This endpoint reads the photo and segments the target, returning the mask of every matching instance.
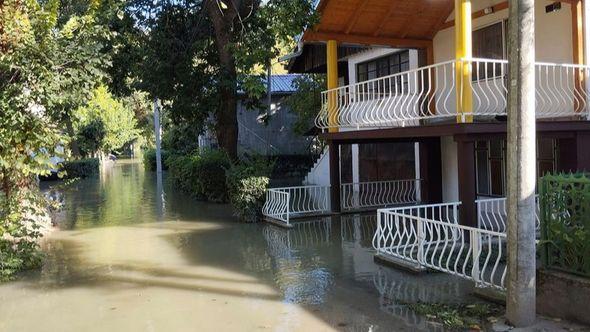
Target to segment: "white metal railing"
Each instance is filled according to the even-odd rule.
[[[475,58],[448,61],[325,91],[322,94],[322,107],[315,120],[316,126],[323,129],[338,127],[348,128],[375,127],[388,127],[417,125],[419,120],[442,118],[453,118],[460,114],[464,116],[472,115],[481,118],[506,114],[507,102],[507,92],[508,62],[503,60],[479,59]],[[536,106],[538,118],[568,117],[588,114],[590,94],[580,83],[590,78],[590,66],[547,63],[536,63]],[[462,102],[466,98],[460,98],[457,102],[457,90],[462,91],[471,91],[471,107]],[[461,75],[457,68],[468,71],[466,75]],[[466,113],[458,113],[458,109],[465,109]]]
[[[330,186],[320,186],[311,185],[304,186],[277,188],[267,189],[266,201],[263,207],[263,215],[274,219],[282,221],[290,226],[290,217],[294,216],[311,215],[318,215],[330,212]]]
[[[504,283],[506,272],[506,234],[492,231],[459,225],[457,223],[440,221],[397,211],[380,210],[378,222],[387,226],[381,230],[387,230],[387,234],[382,237],[385,241],[377,243],[383,246],[378,249],[378,253],[387,255],[416,264],[422,267],[429,268],[474,281],[477,285],[505,290]]]
[[[266,193],[266,198],[265,203],[262,210],[263,215],[278,220],[285,222],[287,224],[289,224],[289,215],[290,195],[288,191],[283,191],[279,189],[268,189]]]
[[[506,204],[507,200],[504,196],[500,198],[488,198],[476,200],[478,219],[478,228],[488,230],[506,233],[507,229],[507,208]],[[536,228],[537,232],[540,231],[540,208],[538,194],[535,198],[536,202],[536,212],[535,216],[536,222]]]
[[[420,205],[383,209],[377,210],[377,228],[373,238],[373,246],[376,251],[387,253],[393,250],[404,250],[394,246],[398,244],[392,236],[394,234],[403,235],[405,230],[396,229],[397,226],[382,216],[387,213],[401,213],[407,215],[438,220],[449,223],[458,224],[460,202],[445,203]]]
[[[402,204],[418,203],[420,199],[419,192],[420,179],[410,179],[408,180],[376,181],[372,182],[350,183],[341,184],[341,206],[343,211],[347,211],[388,206]]]

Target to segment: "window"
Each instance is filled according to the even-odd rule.
[[[505,59],[504,22],[499,22],[473,31],[472,38],[472,53],[474,58],[501,59]]]
[[[481,141],[477,141],[475,145],[476,178],[477,194],[483,196],[506,196],[506,159],[507,154],[506,141],[497,139],[495,140]],[[556,139],[539,138],[537,141],[537,174],[539,178],[548,172],[554,172],[557,168],[558,145]]]
[[[505,26],[504,22],[499,22],[473,31],[472,36],[472,54],[474,58],[494,59],[497,60],[506,58],[505,30]],[[475,80],[479,80],[493,78],[508,74],[500,72],[502,68],[501,64],[492,64],[478,63],[480,64],[474,63],[473,74]]]
[[[357,64],[357,82],[361,82],[394,74],[409,70],[409,51],[404,51],[396,53],[384,57]]]
[[[506,154],[505,141],[501,140],[491,140],[487,141],[480,141],[476,142],[476,159],[477,193],[479,195],[492,196],[505,196],[505,158]]]
[[[538,177],[541,177],[547,173],[553,172],[556,170],[557,154],[557,144],[556,140],[550,139],[542,138],[538,139],[537,146],[537,172]]]
[[[368,144],[359,144],[359,175],[361,183],[362,182],[409,179],[415,178],[415,156],[414,143],[372,143]]]

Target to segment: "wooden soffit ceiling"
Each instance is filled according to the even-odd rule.
[[[318,24],[304,33],[304,41],[312,42],[317,41],[324,41],[332,39],[344,43],[367,45],[382,45],[398,47],[421,48],[427,46],[452,12],[454,8],[454,0],[321,0],[318,6],[321,18]]]

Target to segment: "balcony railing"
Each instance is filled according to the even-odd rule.
[[[418,125],[425,120],[433,121],[445,119],[456,119],[463,120],[473,117],[477,120],[491,119],[497,116],[506,115],[508,84],[508,62],[504,60],[478,59],[465,59],[444,62],[392,75],[337,88],[322,92],[322,107],[315,121],[317,127],[324,129],[333,128],[359,128],[410,126]],[[585,117],[588,113],[590,94],[583,84],[590,77],[590,66],[547,63],[535,63],[536,83],[536,106],[537,118]]]

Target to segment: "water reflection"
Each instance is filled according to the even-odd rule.
[[[390,315],[412,329],[427,331],[441,331],[445,329],[439,324],[429,322],[425,317],[418,315],[408,307],[408,304],[419,302],[429,302],[450,303],[474,300],[470,296],[471,288],[461,280],[442,274],[414,275],[390,268],[377,265],[373,260],[372,238],[376,227],[376,217],[370,214],[363,215],[344,215],[338,218],[332,217],[293,223],[293,229],[287,230],[267,225],[263,231],[271,256],[281,263],[277,265],[277,273],[281,275],[295,266],[302,266],[301,261],[305,256],[305,251],[317,252],[318,249],[327,245],[341,247],[341,263],[329,270],[317,269],[323,272],[315,275],[315,269],[300,272],[298,278],[276,278],[282,289],[290,290],[293,286],[297,291],[307,294],[314,294],[314,303],[327,301],[326,297],[329,293],[326,280],[343,278],[335,282],[352,281],[356,287],[364,288],[368,294],[375,290],[377,294],[375,301],[381,311]],[[334,229],[340,231],[334,235]],[[299,293],[298,298],[305,297]],[[304,293],[302,287],[307,287]],[[332,278],[328,273],[332,272]]]
[[[254,308],[262,314],[249,319],[260,321],[258,325],[270,315],[275,319],[273,329],[300,329],[304,321],[309,330],[318,328],[318,320],[337,330],[359,331],[376,330],[437,330],[435,326],[409,310],[407,303],[473,301],[470,296],[471,284],[443,274],[413,275],[376,264],[373,260],[372,239],[376,225],[375,214],[347,215],[295,221],[289,230],[266,224],[240,224],[235,221],[228,206],[201,203],[175,190],[165,179],[144,171],[140,164],[120,163],[96,179],[84,180],[64,192],[65,209],[60,217],[62,229],[71,229],[49,243],[48,260],[40,277],[30,282],[35,292],[40,289],[84,289],[90,287],[98,292],[92,296],[99,297],[106,291],[116,293],[142,288],[147,296],[153,296],[154,289],[165,290],[157,295],[169,298],[173,292],[175,300],[168,305],[178,307],[200,308],[222,300],[230,305],[240,302],[243,306],[228,310],[221,306],[216,308],[228,322],[243,319],[242,313]]]

